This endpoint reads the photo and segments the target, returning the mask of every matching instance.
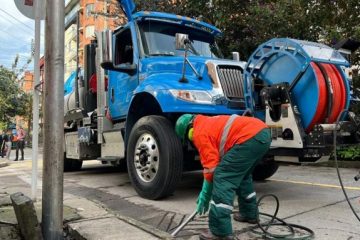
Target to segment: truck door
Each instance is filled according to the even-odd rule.
[[[129,106],[133,91],[136,87],[138,85],[137,70],[130,71],[118,70],[113,71],[109,71],[109,92],[108,97],[109,107],[112,119],[120,119],[126,116]],[[134,64],[135,56],[134,43],[130,26],[129,26],[114,34],[114,62],[115,68],[118,66],[130,66]]]

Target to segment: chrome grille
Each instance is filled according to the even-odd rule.
[[[225,65],[218,65],[217,70],[221,86],[225,95],[228,99],[232,100],[244,99],[244,86],[243,81],[242,70],[241,68],[237,66]]]

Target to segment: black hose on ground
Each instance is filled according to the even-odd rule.
[[[356,212],[348,197],[347,193],[343,184],[341,176],[338,165],[337,156],[337,127],[339,124],[340,120],[344,113],[348,112],[348,110],[343,110],[339,115],[336,122],[334,133],[333,143],[334,149],[334,154],[335,164],[339,181],[344,195],[353,213],[360,223],[360,218],[358,214]]]
[[[268,194],[261,196],[257,202],[257,209],[263,200],[263,199],[271,197],[271,198],[275,199],[276,207],[275,211],[272,215],[270,214],[259,212],[259,216],[264,216],[269,217],[272,219],[265,223],[260,223],[260,220],[258,216],[257,223],[257,226],[250,230],[254,233],[260,235],[265,239],[270,239],[293,240],[308,240],[313,238],[315,234],[312,230],[306,227],[300,225],[288,223],[281,219],[277,217],[280,205],[279,200],[277,196],[273,194]],[[269,229],[273,226],[282,226],[288,229],[286,234],[279,234],[271,233]],[[296,234],[295,230],[304,230],[307,234],[297,237],[294,235]],[[261,230],[255,230],[259,228]]]
[[[279,202],[278,197],[272,194],[267,194],[269,195],[264,195],[260,197],[257,203],[258,208],[263,199],[267,197],[271,197],[275,199],[276,203],[276,207],[275,211],[273,215],[259,212],[259,216],[260,215],[266,216],[271,218],[271,220],[265,223],[260,223],[258,218],[257,222],[257,226],[252,229],[254,233],[262,235],[266,239],[270,239],[295,240],[293,239],[299,240],[312,239],[314,236],[314,232],[310,229],[306,227],[299,225],[293,224],[289,224],[277,217],[277,215],[279,208]],[[360,217],[359,217],[350,201],[344,186],[339,169],[337,157],[337,127],[339,124],[340,120],[344,113],[348,112],[348,110],[343,110],[339,115],[336,122],[335,127],[333,140],[335,164],[338,177],[343,193],[352,211],[356,218],[360,221]],[[280,235],[269,232],[269,228],[272,226],[283,226],[288,228],[289,233]],[[308,232],[308,235],[299,237],[294,237],[295,231],[296,228]],[[262,231],[257,231],[254,229],[259,229]]]

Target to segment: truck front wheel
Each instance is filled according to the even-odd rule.
[[[138,121],[134,126],[130,134],[127,149],[127,163],[129,176],[133,186],[140,196],[149,199],[159,199],[167,196],[174,192],[176,185],[180,179],[182,172],[182,163],[183,155],[181,143],[176,135],[171,122],[164,117],[160,116],[145,116]]]

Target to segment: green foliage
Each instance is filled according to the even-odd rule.
[[[263,0],[256,1],[250,0],[177,0],[173,1],[169,0],[159,0],[155,1],[141,0],[135,0],[138,10],[161,11],[168,12],[201,19],[214,25],[221,29],[224,33],[224,37],[218,42],[225,56],[229,56],[231,51],[239,51],[243,60],[246,60],[258,45],[274,37],[287,37],[313,41],[320,41],[330,45],[334,44],[342,39],[350,37],[360,40],[360,2],[356,0]],[[359,53],[355,58],[355,63],[359,63],[360,58]],[[212,5],[208,4],[212,1]]]
[[[19,87],[16,81],[16,77],[14,72],[5,68],[0,65],[0,126],[6,126],[10,123],[12,118],[16,115],[23,116],[27,115],[31,108],[29,108],[29,102],[31,102],[30,96],[24,93]]]
[[[360,146],[350,146],[348,147],[344,147],[337,151],[337,154],[339,158],[349,160],[356,160],[360,159]]]

